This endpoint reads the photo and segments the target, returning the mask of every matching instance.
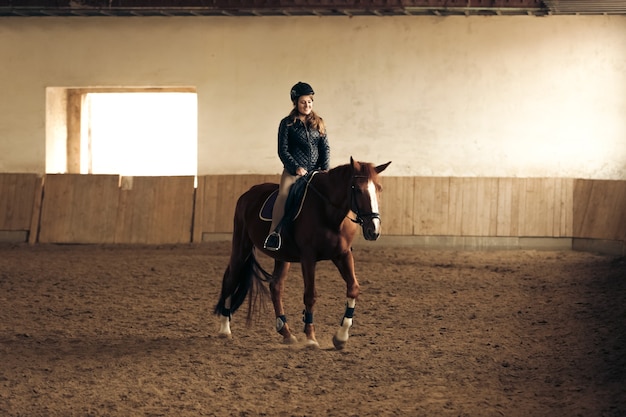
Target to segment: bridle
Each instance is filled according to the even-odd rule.
[[[353,222],[362,226],[367,219],[371,220],[376,219],[380,220],[380,214],[376,212],[371,212],[363,213],[358,205],[356,194],[356,187],[354,183],[351,186],[351,211],[355,212],[356,218],[353,219],[349,216],[345,216]],[[312,190],[321,198],[329,204],[334,207],[339,207],[332,202],[324,195],[318,190],[314,187],[309,178],[308,183],[308,187]],[[370,177],[359,175],[354,175],[351,179],[360,178],[368,178]]]
[[[356,196],[356,187],[353,183],[351,186],[351,210],[355,213],[356,217],[355,220],[348,216],[351,221],[358,224],[362,226],[366,220],[370,220],[378,219],[380,222],[380,214],[376,212],[371,212],[363,213],[360,208],[357,201]],[[352,178],[367,178],[369,177],[356,175]]]

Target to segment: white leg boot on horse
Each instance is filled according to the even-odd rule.
[[[230,296],[225,301],[225,305],[220,318],[220,328],[218,333],[218,337],[225,338],[232,338],[232,333],[230,327],[230,321],[231,317],[230,312]]]
[[[337,350],[342,350],[346,345],[349,338],[349,330],[352,325],[353,321],[353,317],[356,301],[356,299],[352,298],[348,298],[346,306],[346,310],[339,329],[333,338],[333,344]]]

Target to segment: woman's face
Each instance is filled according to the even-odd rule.
[[[313,96],[311,95],[303,95],[305,96],[300,96],[297,101],[297,106],[298,112],[302,115],[308,115],[311,113],[313,105]]]

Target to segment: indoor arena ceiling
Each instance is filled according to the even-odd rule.
[[[626,14],[626,0],[40,0],[0,0],[0,16],[82,16],[86,17],[93,16],[350,16],[431,15],[440,16],[463,15],[533,15],[537,16],[554,15],[571,15]]]

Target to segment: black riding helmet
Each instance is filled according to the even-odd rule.
[[[295,103],[299,97],[306,95],[314,95],[314,91],[312,87],[307,83],[301,82],[297,82],[292,88],[290,92],[291,101]]]

